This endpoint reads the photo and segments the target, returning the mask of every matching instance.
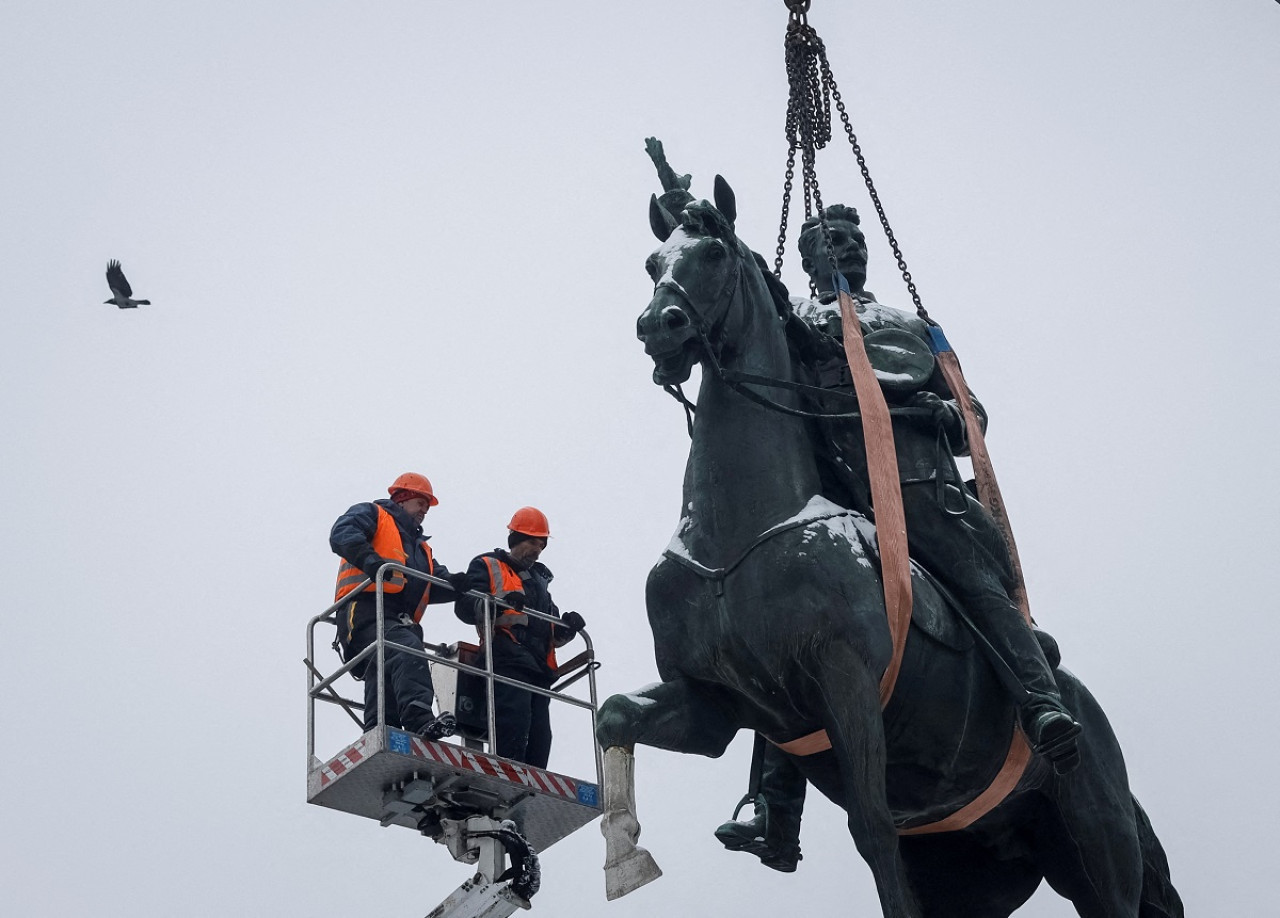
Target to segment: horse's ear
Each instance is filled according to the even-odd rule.
[[[717,209],[721,212],[731,225],[736,224],[736,197],[732,189],[722,176],[717,174],[714,183],[714,198]]]
[[[649,217],[651,229],[659,241],[665,242],[678,225],[677,221],[658,200],[656,194],[651,196],[649,212]]]

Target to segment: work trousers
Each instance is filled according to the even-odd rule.
[[[550,698],[510,685],[494,681],[495,724],[497,737],[496,752],[501,757],[542,768],[548,764],[552,740],[550,717]],[[554,677],[543,669],[511,664],[503,661],[503,654],[496,654],[494,665],[494,672],[544,689],[550,687]]]
[[[385,622],[386,654],[382,683],[385,691],[387,724],[421,734],[434,719],[432,708],[433,691],[427,660],[395,651],[397,645],[424,651],[422,628],[416,624],[404,624],[397,619],[389,619]],[[368,730],[377,724],[377,693],[378,687],[376,653],[354,674],[364,679],[364,730]],[[374,642],[375,624],[371,622],[357,628],[346,650],[347,660]]]

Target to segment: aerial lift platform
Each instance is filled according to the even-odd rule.
[[[316,666],[315,629],[318,624],[336,624],[336,610],[349,599],[344,598],[309,621],[307,632],[308,706],[308,802],[417,831],[446,846],[455,860],[476,865],[476,872],[426,918],[508,918],[518,907],[527,909],[540,881],[537,854],[602,815],[600,750],[596,746],[594,781],[575,778],[501,758],[494,753],[493,685],[500,681],[590,711],[594,736],[597,696],[595,671],[598,667],[590,637],[582,630],[586,650],[559,668],[560,680],[547,691],[494,673],[486,654],[472,644],[430,645],[424,653],[397,645],[395,651],[427,659],[441,710],[454,711],[460,733],[446,741],[417,735],[386,723],[386,698],[379,678],[377,724],[324,762],[316,756],[316,701],[339,705],[362,728],[362,702],[342,697],[333,684],[365,660],[369,660],[367,678],[375,678],[385,662],[383,578],[396,571],[448,587],[449,583],[388,561],[374,581],[379,635],[377,641],[327,676]],[[472,593],[484,605],[484,643],[491,644],[494,608],[506,605],[490,594]],[[564,691],[585,677],[589,696],[583,700]],[[524,614],[555,621],[553,617],[525,608]]]

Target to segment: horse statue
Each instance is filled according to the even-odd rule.
[[[789,388],[752,390],[742,379],[800,379],[786,333],[789,305],[765,279],[762,261],[735,235],[736,203],[729,185],[717,176],[713,203],[690,200],[677,215],[652,200],[650,222],[661,243],[646,263],[656,291],[638,321],[638,335],[654,363],[653,381],[667,387],[687,381],[695,362],[703,367],[676,535],[647,580],[646,601],[661,683],[605,700],[599,711],[597,738],[605,752],[606,886],[613,899],[660,875],[648,852],[635,844],[640,829],[634,810],[634,744],[718,757],[740,729],[754,731],[782,747],[825,730],[829,749],[791,756],[810,783],[847,812],[849,832],[873,875],[885,918],[1003,918],[1018,909],[1045,879],[1086,918],[1180,918],[1182,910],[1160,842],[1129,788],[1121,750],[1101,707],[1081,682],[1064,669],[1054,671],[1065,702],[1083,727],[1078,768],[1064,776],[1032,754],[1017,782],[994,809],[957,831],[912,833],[960,811],[993,783],[1016,740],[1013,704],[994,668],[929,576],[914,565],[912,622],[895,691],[883,711],[877,687],[892,654],[872,523],[824,496],[810,424],[800,413],[802,396]]]

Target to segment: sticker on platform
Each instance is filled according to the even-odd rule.
[[[598,800],[598,789],[596,785],[582,783],[577,784],[577,797],[579,802],[585,805],[595,807],[599,805]]]
[[[395,730],[388,730],[388,747],[390,751],[411,756],[412,752],[410,737],[407,733]]]

